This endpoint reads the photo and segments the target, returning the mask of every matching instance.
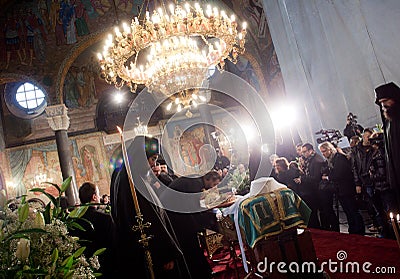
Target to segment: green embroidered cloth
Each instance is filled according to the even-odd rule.
[[[310,208],[301,199],[296,193],[289,189],[278,189],[278,190],[246,199],[241,202],[238,217],[238,222],[244,233],[248,245],[253,248],[258,241],[266,237],[278,234],[284,230],[295,227],[306,227],[311,213]]]

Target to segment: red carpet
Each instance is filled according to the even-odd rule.
[[[348,279],[349,278],[378,278],[383,279],[389,278],[391,279],[400,278],[400,250],[397,245],[396,241],[392,240],[375,238],[356,235],[350,235],[341,233],[318,230],[311,229],[314,245],[319,262],[321,263],[330,259],[333,261],[340,262],[337,257],[338,251],[342,250],[346,252],[347,258],[341,262],[345,264],[348,262],[358,262],[360,266],[360,273],[335,273],[329,272],[329,268],[324,268],[324,270],[328,272],[332,278]],[[362,264],[369,261],[372,265],[368,269],[372,272],[368,274],[362,271]],[[380,271],[385,271],[389,267],[395,267],[395,274],[393,274],[394,269],[391,274],[376,274]],[[352,271],[350,267],[348,271]]]
[[[320,264],[332,260],[331,269],[326,263],[324,269],[332,279],[374,278],[381,279],[395,279],[400,278],[400,251],[395,240],[380,239],[356,235],[349,235],[347,234],[311,229],[315,249]],[[210,262],[215,274],[214,278],[222,279],[237,278],[236,275],[233,260],[227,264],[219,262]],[[229,260],[229,251],[223,250],[212,258]],[[238,269],[238,278],[244,278],[245,274],[240,260],[237,261]],[[338,251],[344,251],[346,254],[345,259],[340,261],[337,257]],[[355,273],[356,267],[355,261],[359,266],[359,273]],[[363,272],[363,263],[365,268],[371,272],[369,273]],[[338,256],[343,257],[345,253],[341,252]],[[334,267],[338,268],[336,272],[332,272]],[[367,262],[371,263],[371,265],[365,264]],[[385,270],[387,274],[382,274]],[[239,249],[236,253],[239,254]],[[347,265],[347,273],[346,270],[346,263]]]

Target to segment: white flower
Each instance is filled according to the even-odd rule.
[[[44,229],[45,227],[45,223],[44,218],[41,212],[36,212],[36,214],[33,226],[35,228]]]
[[[24,238],[20,238],[17,244],[16,255],[17,258],[22,261],[26,261],[29,256],[30,252],[30,240]]]

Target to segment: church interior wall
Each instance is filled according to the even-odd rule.
[[[110,170],[109,165],[118,144],[104,144],[104,137],[116,130],[99,126],[99,122],[120,123],[124,112],[119,108],[104,107],[107,114],[99,115],[101,101],[116,90],[113,86],[106,83],[100,76],[96,56],[103,43],[102,36],[106,36],[116,23],[127,22],[136,15],[143,1],[116,1],[116,10],[112,8],[111,1],[97,1],[95,6],[92,1],[81,0],[75,1],[73,17],[65,15],[72,9],[68,1],[7,1],[6,9],[0,12],[0,24],[5,32],[0,45],[0,88],[3,93],[6,83],[32,81],[45,91],[47,106],[63,103],[67,106],[70,119],[69,134],[75,173],[78,185],[87,179],[99,184],[100,192],[109,193]],[[16,196],[25,193],[36,175],[45,171],[56,184],[62,183],[53,132],[48,125],[45,112],[30,119],[18,118],[8,108],[2,93],[1,100],[1,129],[0,147],[1,161],[0,166],[5,182],[10,184],[9,195]],[[246,44],[246,54],[238,59],[240,63],[228,65],[230,71],[241,77],[252,85],[266,101],[271,96],[284,94],[284,85],[262,6],[255,1],[243,0],[233,1],[204,1],[221,7],[229,13],[233,11],[241,21],[246,20],[249,25],[249,35]],[[17,151],[25,156],[18,168],[12,161]],[[6,41],[15,32],[19,35],[19,45],[7,46],[12,40]],[[35,168],[30,168],[35,159],[42,164],[43,170],[38,170],[39,164],[35,164]],[[90,158],[87,162],[88,166],[84,166],[83,149]],[[167,115],[163,114],[151,125],[157,126],[157,122]],[[123,87],[122,92],[131,94],[133,99],[135,95]],[[74,19],[76,24],[70,24]]]

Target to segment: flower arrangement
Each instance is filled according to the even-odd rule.
[[[249,171],[248,169],[244,172],[240,172],[236,170],[232,173],[229,174],[229,182],[228,186],[233,189],[234,189],[236,193],[240,195],[244,195],[248,193],[250,189],[250,178]]]
[[[44,207],[36,202],[29,202],[24,195],[20,201],[8,201],[0,205],[0,278],[95,278],[102,274],[93,272],[100,267],[97,257],[106,249],[101,249],[95,252],[88,260],[83,253],[86,248],[79,245],[78,238],[69,235],[69,229],[83,229],[76,221],[83,216],[88,207],[78,207],[70,212],[62,209],[60,205],[60,199],[62,195],[71,184],[71,176],[63,182],[61,187],[51,183],[57,190],[59,194],[58,199],[47,193],[44,189],[38,188],[32,189],[33,192],[40,192],[46,195],[51,201]]]

